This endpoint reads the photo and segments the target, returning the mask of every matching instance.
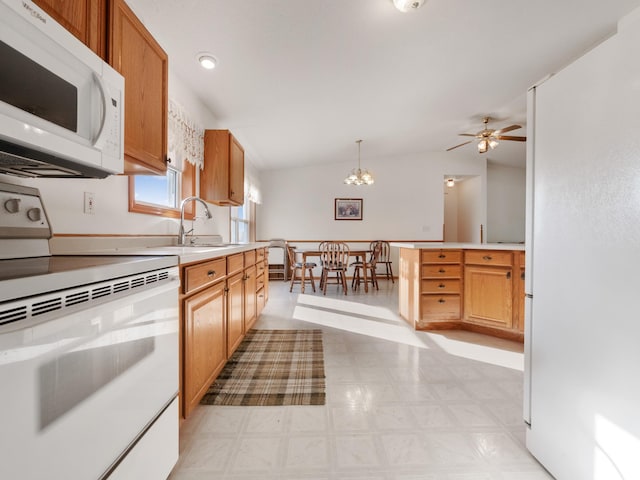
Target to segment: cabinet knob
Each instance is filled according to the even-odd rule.
[[[511,272],[507,272],[506,274],[506,278],[509,279],[511,279]]]
[[[525,274],[523,271],[521,274],[521,280],[525,280]]]
[[[445,289],[445,285],[443,284],[439,284],[438,287],[439,288],[443,289],[444,287]]]
[[[443,304],[447,302],[443,299],[441,297],[438,301],[438,303]]]
[[[489,255],[485,255],[484,257],[483,255],[483,259],[487,261],[493,260],[491,259],[493,258]]]
[[[440,273],[444,273],[446,272],[445,269],[441,268],[440,268],[438,272]]]
[[[171,158],[167,157],[166,159],[166,163],[169,164],[172,162]]]
[[[216,272],[213,270],[211,270],[207,272],[208,277],[211,277],[215,276]]]
[[[446,258],[446,255],[441,253],[438,257],[438,258],[442,259]]]

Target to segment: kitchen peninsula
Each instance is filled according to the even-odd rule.
[[[523,342],[524,320],[524,244],[486,244],[434,242],[414,243],[395,242],[390,245],[399,248],[400,254],[399,311],[401,316],[417,330],[465,329]]]

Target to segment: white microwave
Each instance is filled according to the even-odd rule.
[[[100,178],[124,172],[124,78],[92,51],[32,2],[27,0],[0,0],[0,172],[25,177],[71,177]]]

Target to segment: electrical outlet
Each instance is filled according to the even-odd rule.
[[[90,192],[84,192],[84,213],[87,214],[91,215],[95,214],[95,197],[94,193]]]

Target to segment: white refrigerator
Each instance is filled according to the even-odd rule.
[[[525,420],[528,424],[526,446],[557,480],[628,480],[640,478],[640,9],[620,21],[617,33],[565,68],[530,90],[528,99],[527,194],[525,380]]]

